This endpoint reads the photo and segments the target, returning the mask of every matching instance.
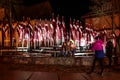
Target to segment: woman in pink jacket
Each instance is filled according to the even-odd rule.
[[[104,55],[103,46],[103,42],[100,37],[101,36],[97,36],[96,38],[95,36],[95,41],[93,45],[92,46],[91,51],[92,49],[95,53],[92,67],[90,72],[88,73],[92,73],[94,71],[97,60],[98,61],[101,68],[100,72],[98,73],[101,75],[102,75],[104,68]]]

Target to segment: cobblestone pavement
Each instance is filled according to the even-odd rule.
[[[53,65],[28,65],[16,64],[0,63],[0,70],[1,68],[0,75],[0,80],[120,80],[120,66],[118,65],[119,66],[114,66],[111,68],[106,67],[102,76],[97,74],[97,73],[99,69],[97,68],[92,74],[88,74],[86,73],[89,69],[91,67],[81,66],[69,66]]]

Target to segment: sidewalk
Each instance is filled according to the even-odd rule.
[[[53,66],[39,66],[35,67],[33,66],[27,65],[27,68],[25,64],[25,66],[14,65],[4,64],[0,64],[0,70],[1,68],[0,75],[0,80],[120,80],[120,67],[119,67],[115,69],[111,68],[113,69],[108,69],[106,68],[102,76],[101,76],[96,73],[95,72],[90,75],[86,74],[85,69],[86,69],[88,68],[84,68],[84,70],[83,70],[78,67],[73,68],[75,67],[74,66],[72,67],[62,67],[58,68],[58,66],[54,67],[56,66],[51,67]],[[50,69],[48,70],[43,70],[45,69]],[[41,68],[40,69],[40,70],[37,69]],[[75,70],[76,69],[78,70]]]

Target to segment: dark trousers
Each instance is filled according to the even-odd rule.
[[[118,57],[116,56],[112,59],[114,59],[114,65],[118,65]]]
[[[100,73],[101,75],[104,69],[104,58],[94,58],[91,70],[91,72],[93,72],[95,68],[96,63],[99,62],[100,68],[101,68]]]
[[[108,66],[110,67],[112,64],[112,56],[107,56],[108,60]]]

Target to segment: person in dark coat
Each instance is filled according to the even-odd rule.
[[[108,66],[111,67],[112,63],[112,58],[113,48],[113,44],[111,40],[112,39],[109,39],[106,44],[106,48],[105,46],[106,52],[106,57],[107,57],[109,61]]]

